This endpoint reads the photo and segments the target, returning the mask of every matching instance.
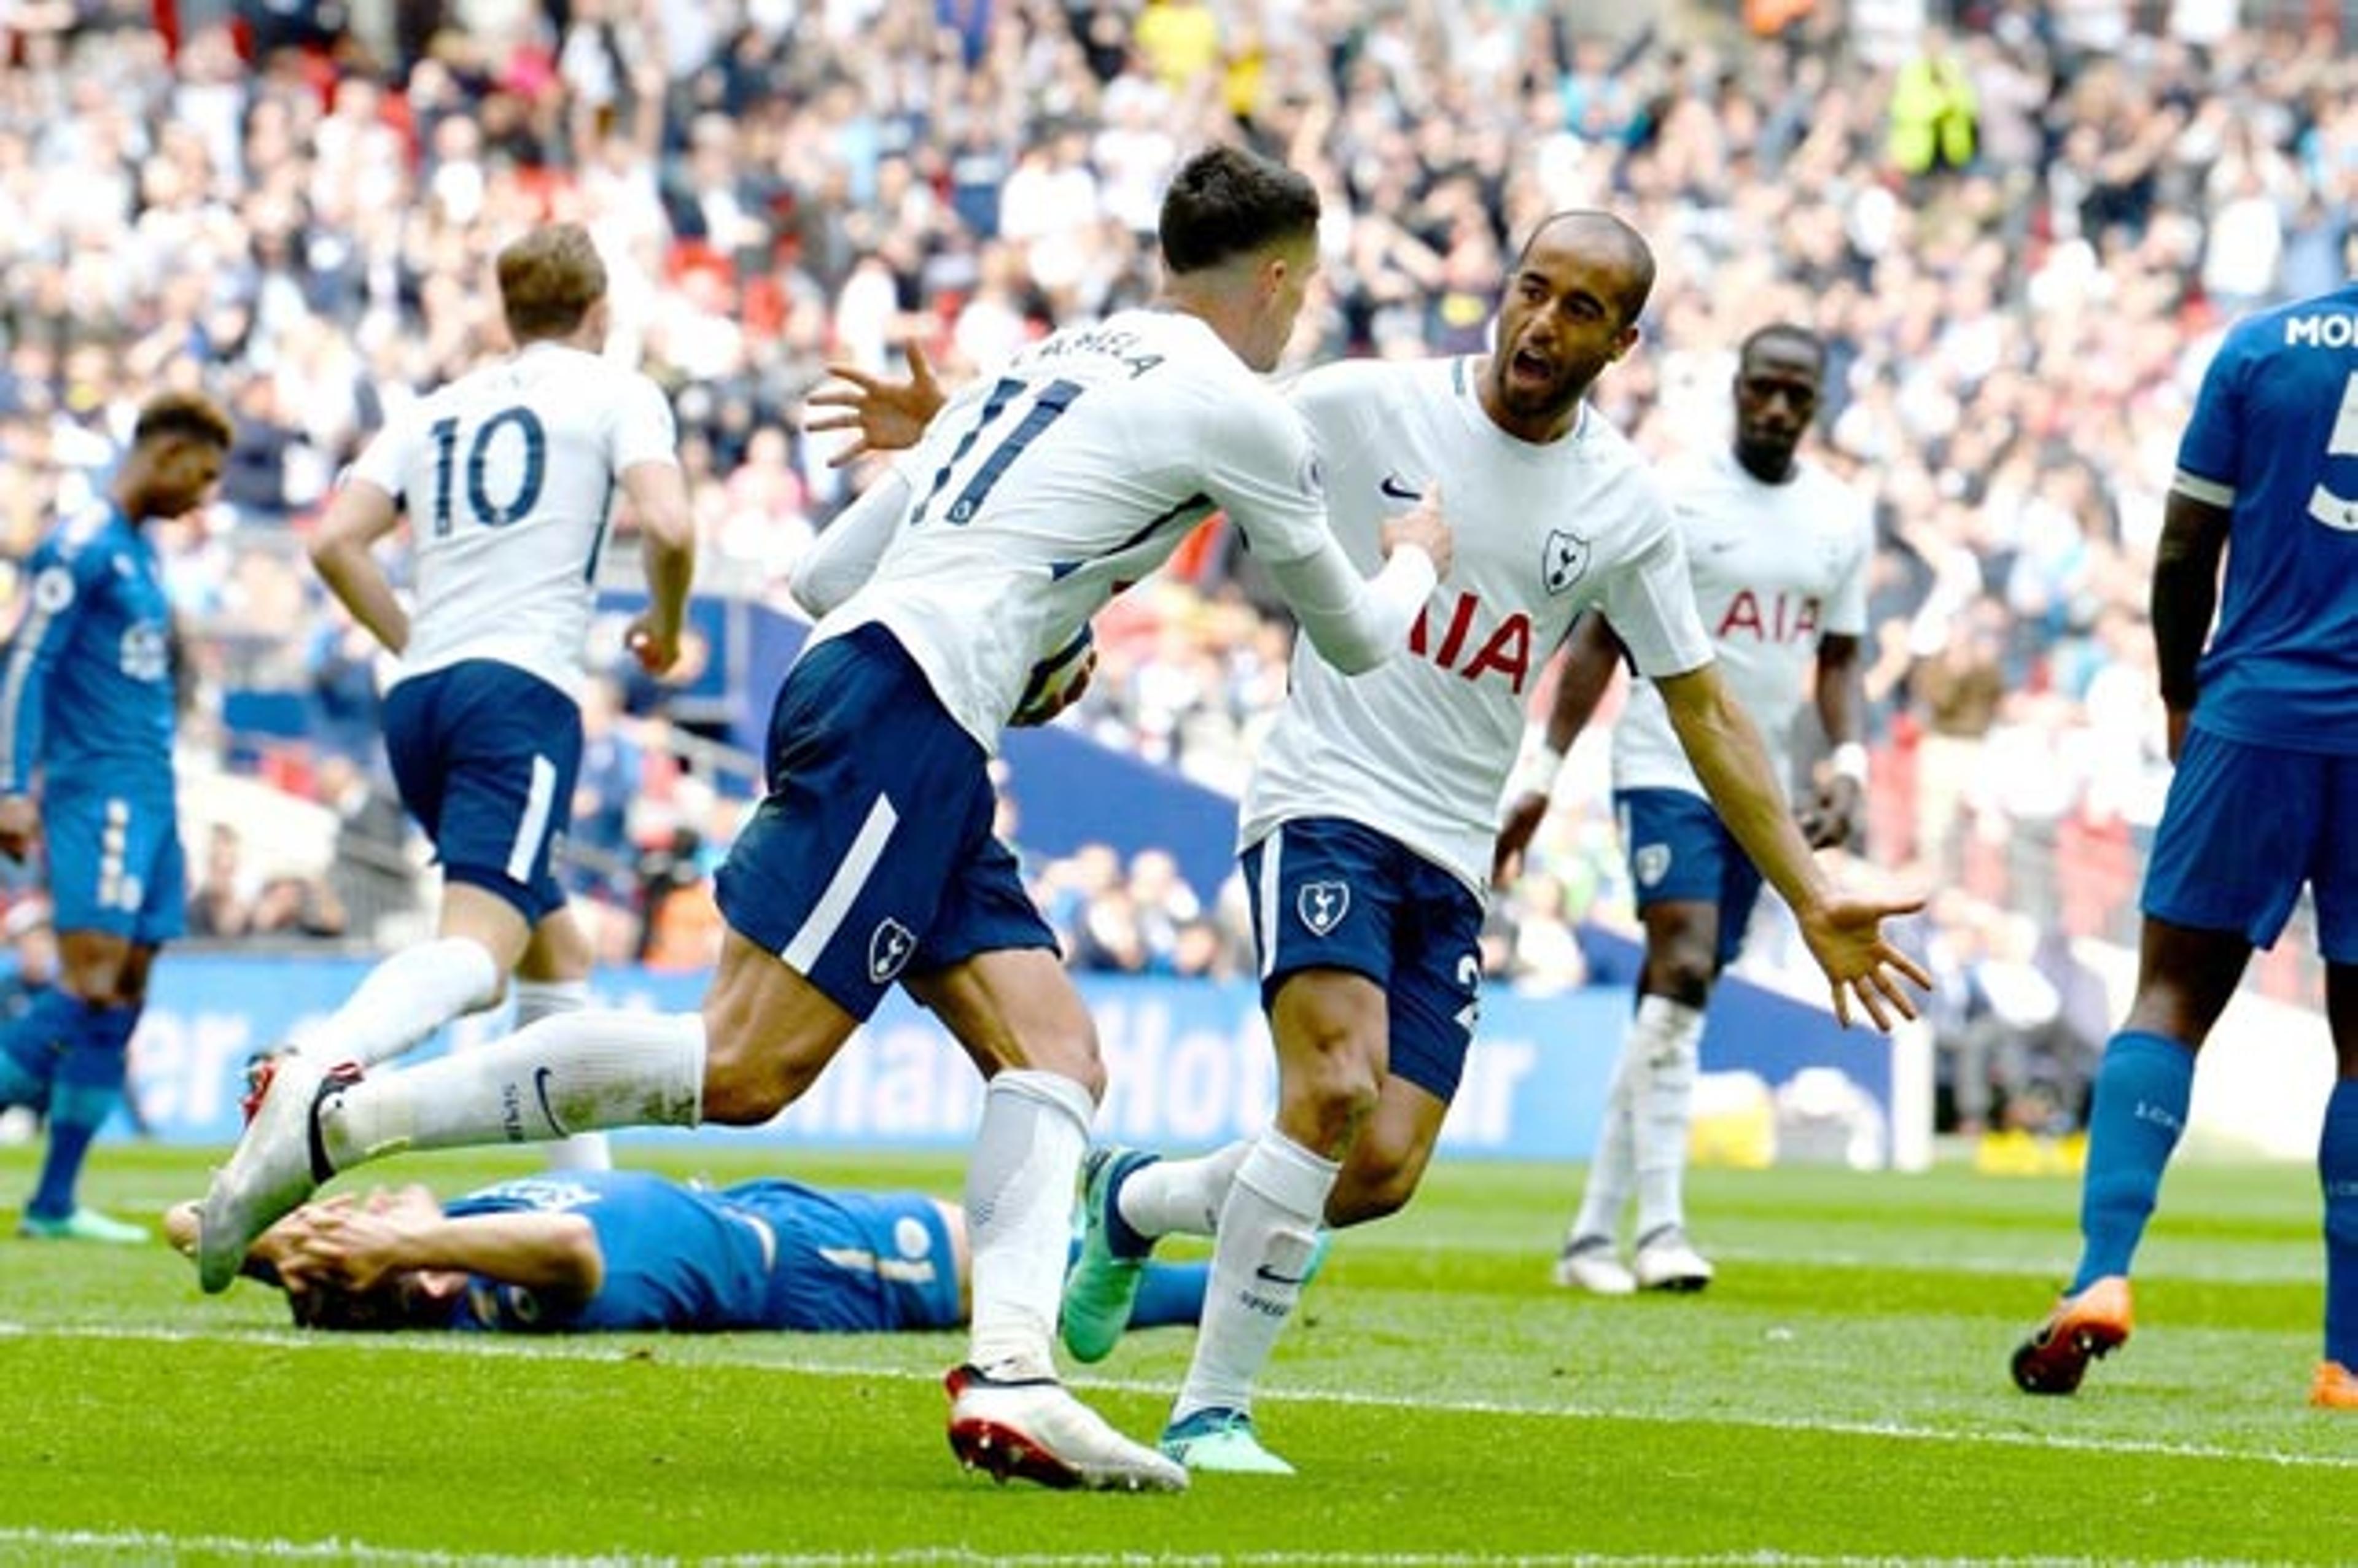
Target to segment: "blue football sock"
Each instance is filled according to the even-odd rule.
[[[20,1105],[45,1109],[63,1044],[76,1028],[81,1010],[81,1001],[60,987],[53,986],[35,996],[27,1011],[0,1033],[0,1107]]]
[[[1149,1263],[1143,1271],[1129,1324],[1133,1327],[1150,1327],[1199,1323],[1211,1271],[1207,1263]]]
[[[2339,1080],[2329,1098],[2320,1144],[2319,1163],[2323,1196],[2327,1262],[2324,1349],[2326,1357],[2358,1372],[2358,1080]]]
[[[2154,1206],[2165,1167],[2185,1125],[2196,1056],[2189,1047],[2158,1033],[2125,1030],[2113,1036],[2103,1057],[2094,1089],[2082,1206],[2082,1258],[2070,1290],[2075,1293],[2104,1276],[2125,1275]]]
[[[82,1007],[59,1063],[49,1098],[46,1153],[36,1190],[26,1214],[38,1219],[62,1220],[73,1215],[78,1180],[92,1141],[122,1098],[128,1041],[138,1016],[136,1007]]]

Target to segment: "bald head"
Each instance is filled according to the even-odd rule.
[[[1592,209],[1567,209],[1551,213],[1534,228],[1519,254],[1515,265],[1520,271],[1543,252],[1574,257],[1617,276],[1619,285],[1612,291],[1612,302],[1619,311],[1621,326],[1632,325],[1641,314],[1654,284],[1656,266],[1650,244],[1632,226],[1612,213]]]

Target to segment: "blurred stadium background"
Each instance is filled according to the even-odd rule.
[[[1992,1162],[2063,1161],[2125,979],[2143,849],[2167,776],[2144,594],[2177,437],[2216,333],[2235,312],[2348,276],[2358,171],[2358,5],[2295,0],[1595,4],[1505,0],[6,0],[0,7],[0,561],[21,561],[56,509],[103,483],[139,398],[160,385],[204,385],[233,408],[241,432],[221,503],[164,541],[186,654],[182,810],[202,937],[167,957],[134,1065],[142,1122],[171,1139],[226,1139],[239,1061],[346,987],[361,956],[418,935],[429,868],[390,796],[375,729],[382,667],[308,575],[300,546],[333,477],[391,408],[501,345],[488,259],[504,237],[546,216],[589,222],[614,275],[615,354],[641,362],[674,393],[704,548],[695,657],[661,685],[613,667],[595,689],[572,859],[616,996],[685,1001],[718,937],[708,875],[746,806],[768,694],[800,633],[784,587],[854,485],[796,415],[830,359],[890,372],[912,341],[960,378],[1031,336],[1148,294],[1162,179],[1193,146],[1239,135],[1312,171],[1327,200],[1323,277],[1291,358],[1478,351],[1505,260],[1535,218],[1563,205],[1611,206],[1653,239],[1664,268],[1643,346],[1600,384],[1600,406],[1654,452],[1722,428],[1734,343],[1772,318],[1813,323],[1836,350],[1816,454],[1875,499],[1879,527],[1869,675],[1876,775],[1865,862],[1936,896],[1912,937],[1941,979],[1929,1028],[1891,1054],[1779,998],[1791,974],[1772,928],[1706,1046],[1714,1154],[1918,1163],[1934,1130],[1982,1133]],[[1217,523],[1099,622],[1100,675],[1082,708],[1010,750],[1004,820],[1105,1019],[1123,1135],[1198,1141],[1254,1119],[1267,1076],[1226,861],[1229,801],[1283,680],[1290,633]],[[1625,995],[1627,892],[1592,736],[1520,886],[1501,900],[1485,946],[1498,997],[1454,1147],[1541,1158],[1584,1155]],[[2306,1157],[2326,1064],[2312,938],[2304,918],[2254,969],[2195,1109],[2212,1147]],[[888,1014],[784,1136],[955,1142],[971,1109],[962,1069],[911,1014]],[[15,1000],[48,977],[37,867],[5,882]],[[608,574],[617,633],[633,593],[628,548]]]

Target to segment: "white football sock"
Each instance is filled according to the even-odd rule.
[[[706,1047],[702,1016],[582,1010],[552,1017],[515,1034],[410,1068],[368,1076],[322,1098],[317,1119],[319,1135],[331,1165],[340,1170],[402,1150],[549,1141],[582,1130],[623,1126],[696,1126],[700,1119]]]
[[[1683,1227],[1682,1178],[1686,1167],[1693,1094],[1704,1018],[1702,1011],[1655,995],[1641,999],[1628,1040],[1631,1057],[1631,1123],[1635,1144],[1638,1195],[1637,1238],[1640,1240],[1664,1227]]]
[[[374,967],[333,1014],[297,1034],[290,1046],[311,1059],[329,1064],[355,1062],[368,1068],[398,1055],[453,1019],[492,1005],[499,998],[503,978],[488,950],[466,937],[440,937],[395,952]]]
[[[1122,1219],[1141,1236],[1154,1238],[1174,1233],[1199,1236],[1216,1235],[1218,1216],[1238,1167],[1253,1145],[1252,1140],[1238,1140],[1209,1154],[1196,1158],[1159,1160],[1132,1171],[1119,1189],[1116,1202]]]
[[[1600,1238],[1617,1246],[1622,1215],[1635,1178],[1631,1094],[1633,1046],[1630,1033],[1626,1031],[1609,1085],[1599,1131],[1578,1210],[1566,1238],[1569,1243]]]
[[[1340,1164],[1314,1154],[1271,1126],[1254,1141],[1238,1166],[1217,1224],[1217,1238],[1194,1357],[1171,1414],[1174,1423],[1204,1408],[1249,1411],[1254,1385],[1295,1308]]]
[[[964,1193],[971,1249],[972,1295],[969,1363],[990,1376],[1011,1379],[1055,1377],[1052,1350],[1069,1242],[1074,1188],[1096,1108],[1086,1087],[1071,1078],[1041,1070],[1003,1069],[989,1082]]]
[[[520,1032],[546,1018],[579,1011],[586,1007],[590,994],[586,979],[543,981],[517,980],[510,986],[514,1003],[514,1031]],[[579,1132],[546,1148],[546,1166],[552,1171],[608,1171],[612,1167],[610,1141],[602,1131]]]

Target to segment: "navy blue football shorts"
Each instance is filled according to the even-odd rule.
[[[718,876],[718,904],[732,930],[773,954],[854,1017],[865,1020],[902,974],[937,969],[990,951],[1056,947],[1056,938],[1024,891],[1015,857],[990,833],[996,800],[983,750],[940,705],[924,674],[888,631],[871,622],[809,649],[788,672],[769,724],[768,793],[735,842]]]
[[[1245,850],[1241,863],[1250,898],[1264,1007],[1271,1007],[1288,978],[1308,968],[1337,968],[1360,974],[1385,989],[1390,1021],[1389,1070],[1447,1103],[1455,1094],[1478,1019],[1482,902],[1458,877],[1381,832],[1345,818],[1314,817],[1286,821]]]
[[[537,676],[497,660],[464,661],[399,681],[385,697],[384,724],[388,757],[403,803],[433,841],[447,881],[479,887],[506,901],[534,925],[567,903],[551,862],[567,829],[583,744],[579,708],[568,695]]]

